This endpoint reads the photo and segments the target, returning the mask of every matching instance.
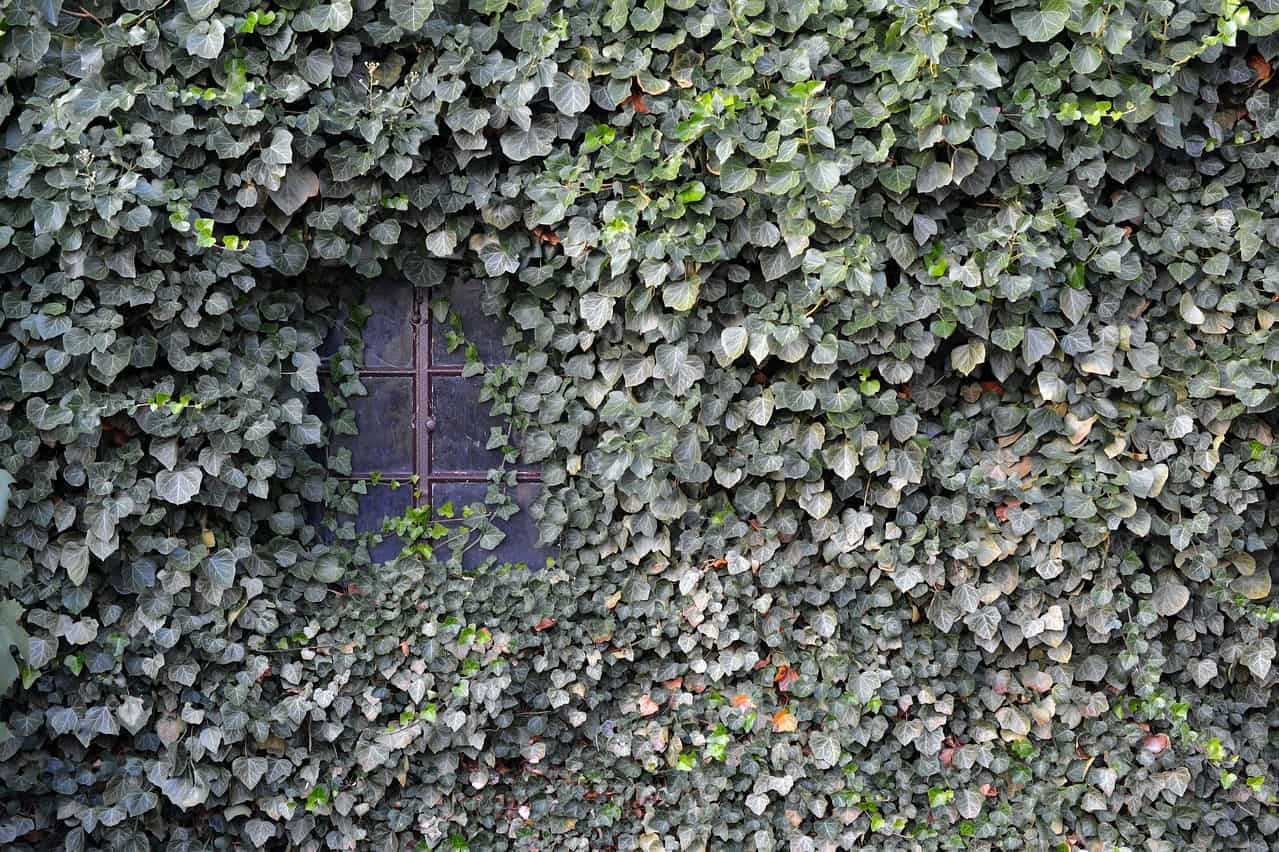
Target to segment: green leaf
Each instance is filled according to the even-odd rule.
[[[62,543],[60,563],[73,585],[82,585],[87,578],[90,562],[90,551],[82,538],[67,539]]]
[[[557,72],[549,88],[550,97],[558,110],[565,115],[574,116],[583,112],[590,106],[590,88],[587,82],[573,78],[561,72]]]
[[[724,355],[721,364],[726,366],[739,358],[746,351],[749,335],[745,328],[738,326],[730,326],[721,330],[720,337],[720,342]]]
[[[824,450],[824,457],[827,464],[840,478],[846,480],[852,477],[856,471],[858,463],[858,454],[852,443],[846,440],[832,445]]]
[[[582,318],[590,330],[598,331],[604,328],[613,317],[614,307],[614,299],[595,292],[583,294],[580,300],[580,310]]]
[[[898,194],[905,193],[913,187],[917,171],[916,167],[909,165],[891,167],[880,171],[878,177],[879,181],[888,191]]]
[[[696,304],[700,287],[698,278],[686,278],[681,280],[667,282],[663,287],[662,295],[664,304],[673,310],[683,312],[691,310]]]
[[[1070,7],[1069,0],[1040,0],[1038,10],[1015,10],[1012,15],[1012,22],[1017,31],[1031,42],[1042,43],[1050,40],[1063,31],[1070,17]]]
[[[336,0],[332,3],[323,3],[312,6],[295,15],[292,19],[292,28],[299,32],[315,31],[322,32],[336,32],[346,28],[352,22],[353,10],[349,0]]]
[[[0,526],[2,526],[7,518],[10,505],[12,487],[15,481],[12,475],[6,470],[0,468]]]
[[[10,688],[20,677],[18,661],[29,662],[29,651],[30,639],[20,623],[25,611],[16,601],[5,599],[0,601],[0,695],[7,693]]]
[[[951,354],[951,366],[964,376],[969,375],[986,360],[986,352],[984,343],[979,340],[956,347]]]
[[[212,588],[216,591],[224,591],[232,588],[234,584],[237,559],[233,551],[224,548],[209,556],[206,563],[206,575]]]
[[[188,33],[185,40],[185,49],[189,54],[206,59],[214,59],[219,56],[223,48],[225,27],[220,21],[216,20],[197,22]]]
[[[545,157],[551,153],[556,133],[556,126],[549,117],[539,117],[526,129],[511,126],[501,137],[500,143],[503,153],[511,160],[521,162],[536,157]]]
[[[1189,603],[1190,597],[1189,589],[1183,584],[1175,580],[1166,579],[1158,584],[1151,599],[1157,613],[1163,616],[1168,617],[1175,615],[1183,609]]]
[[[193,467],[187,467],[180,470],[170,471],[162,471],[156,475],[155,482],[157,496],[169,503],[180,505],[190,502],[198,493],[202,484],[203,474],[199,468]]]
[[[387,9],[393,21],[400,27],[409,32],[416,32],[426,25],[434,8],[434,0],[388,0]]]

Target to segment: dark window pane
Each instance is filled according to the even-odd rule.
[[[432,379],[432,411],[435,423],[431,438],[432,472],[449,471],[477,471],[482,473],[502,465],[501,452],[485,449],[492,427],[504,425],[489,414],[491,402],[479,402],[480,379],[437,376]]]
[[[368,391],[368,396],[352,398],[351,403],[359,432],[358,436],[341,436],[335,446],[349,448],[352,453],[352,472],[357,475],[378,472],[388,475],[408,475],[413,472],[414,420],[413,377],[364,377],[363,383]]]
[[[372,284],[364,303],[370,315],[360,336],[364,346],[364,367],[374,369],[412,369],[414,361],[414,315],[415,295],[412,287],[390,282]],[[343,308],[336,324],[330,331],[319,351],[320,357],[327,358],[335,354],[344,341],[346,333],[344,328],[349,312]]]
[[[463,567],[472,568],[492,556],[499,562],[524,562],[534,569],[543,569],[550,552],[538,547],[538,534],[536,526],[528,510],[535,501],[542,485],[530,482],[517,485],[510,492],[520,509],[519,513],[507,520],[497,522],[497,526],[507,535],[497,548],[491,551],[482,550],[478,545],[472,546],[463,557]],[[477,503],[483,504],[488,486],[483,483],[435,483],[432,492],[433,507],[437,509],[446,502],[452,501],[455,514],[460,517],[464,506]]]
[[[448,290],[448,302],[460,318],[462,335],[471,343],[475,344],[480,360],[488,365],[510,361],[510,352],[501,344],[507,325],[499,318],[486,315],[481,306],[482,286],[477,280],[455,282]],[[458,366],[466,363],[464,347],[459,347],[450,353],[448,347],[450,327],[436,322],[432,330],[431,360],[434,366]]]
[[[353,522],[357,532],[381,532],[386,518],[403,515],[412,503],[413,485],[406,483],[396,490],[387,484],[367,484],[368,494],[357,495],[359,510],[356,515],[338,514],[339,523]],[[404,545],[398,536],[387,535],[382,542],[372,547],[370,553],[375,562],[386,562],[398,556]],[[317,532],[321,541],[331,544],[337,540],[333,530],[323,523],[324,509],[318,504],[311,504],[308,508],[308,521],[317,527]]]
[[[360,510],[355,519],[355,525],[358,532],[381,532],[386,518],[403,515],[411,504],[413,487],[407,483],[395,489],[386,484],[368,485],[369,493],[360,497]],[[371,548],[370,554],[374,561],[379,562],[389,561],[397,556],[403,547],[403,543],[399,537],[394,535],[387,535],[382,542]]]
[[[366,307],[372,312],[363,331],[365,366],[369,368],[409,368],[413,366],[414,348],[413,326],[414,300],[414,289],[403,285],[386,282],[374,286],[366,301]]]

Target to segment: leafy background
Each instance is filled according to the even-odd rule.
[[[122,3],[6,2],[0,38],[3,198],[0,202],[0,507],[0,682],[12,687],[3,705],[0,843],[11,849],[472,849],[1265,848],[1278,829],[1273,572],[1279,513],[1275,442],[1279,123],[1272,73],[1279,3],[1260,2],[724,0],[532,2],[133,0]],[[523,459],[542,465],[546,487],[533,515],[561,558],[543,570],[426,557],[374,569],[349,524],[322,536],[314,511],[352,509],[321,448],[352,423],[340,400],[360,393],[357,345],[339,353],[332,426],[318,415],[321,340],[338,315],[335,281],[363,287],[381,277],[432,287],[473,278],[519,337],[516,361],[489,376],[495,408],[524,430]]]

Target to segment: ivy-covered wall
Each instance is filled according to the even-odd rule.
[[[13,850],[280,849],[410,850],[1267,849],[1279,830],[1279,709],[1274,702],[1279,276],[1279,121],[1275,0],[579,0],[573,1],[11,0],[0,7],[0,648],[0,844]],[[532,515],[560,558],[542,570],[492,563],[471,570],[437,547],[376,568],[346,522],[358,495],[335,479],[350,459],[322,448],[354,422],[342,400],[359,393],[359,312],[339,310],[340,289],[395,278],[437,290],[474,277],[519,339],[514,362],[489,370],[487,396],[522,431],[523,462],[541,465],[545,486]],[[487,507],[396,522],[423,546],[451,523],[489,544],[499,539],[510,469],[494,475]],[[318,348],[340,314],[352,333],[326,380]]]

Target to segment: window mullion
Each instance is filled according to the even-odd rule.
[[[414,472],[418,477],[418,488],[421,493],[419,505],[431,505],[431,417],[431,324],[428,290],[415,289],[414,318],[414,374],[415,404],[414,408],[415,444]]]

